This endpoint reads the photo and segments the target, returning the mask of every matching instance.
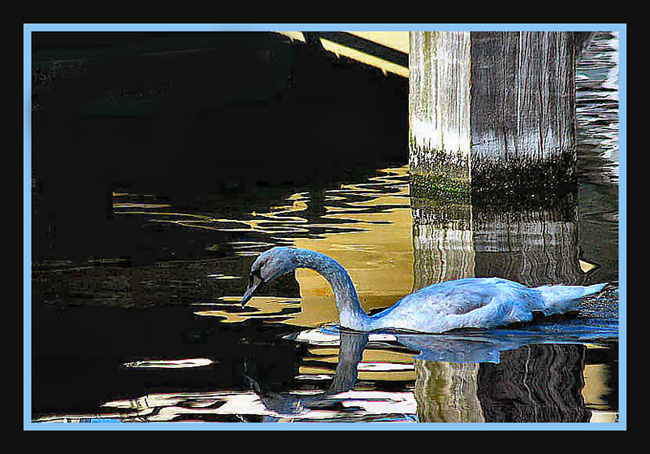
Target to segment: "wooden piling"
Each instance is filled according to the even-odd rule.
[[[575,181],[575,71],[577,56],[586,36],[569,32],[410,32],[410,90],[409,109],[410,131],[410,166],[414,191],[434,189],[455,193],[468,193],[476,191],[554,188]]]
[[[414,187],[428,187],[427,181],[434,186],[461,193],[466,192],[470,186],[470,147],[471,143],[470,126],[470,32],[411,32],[409,64],[410,74],[409,89],[409,165]]]

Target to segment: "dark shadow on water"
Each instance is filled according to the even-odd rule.
[[[155,235],[111,216],[112,191],[122,191],[166,197],[176,208],[201,208],[210,197],[230,200],[231,209],[248,212],[261,210],[281,193],[289,193],[298,185],[324,186],[339,181],[354,181],[377,168],[377,162],[405,162],[408,152],[407,80],[359,64],[350,64],[320,50],[271,33],[34,33],[33,106],[32,114],[34,185],[33,197],[34,259],[48,258],[85,260],[89,257],[124,257],[147,262],[166,254],[159,251],[137,251],[137,245],[150,243]],[[200,253],[190,248],[176,254]]]

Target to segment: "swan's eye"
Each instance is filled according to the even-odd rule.
[[[261,276],[261,269],[252,270],[249,276],[249,285],[259,285],[260,283],[264,283],[264,279]]]

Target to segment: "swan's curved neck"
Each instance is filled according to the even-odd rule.
[[[338,312],[340,325],[343,327],[363,331],[367,330],[370,318],[361,308],[357,293],[351,278],[343,266],[331,258],[323,254],[305,249],[297,248],[294,257],[296,268],[309,268],[319,273],[328,281],[332,288],[334,294]]]

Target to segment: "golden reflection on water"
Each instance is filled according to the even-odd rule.
[[[366,311],[387,307],[411,292],[434,282],[473,276],[477,267],[477,249],[483,253],[516,253],[527,247],[533,259],[543,250],[544,254],[570,252],[564,261],[583,273],[588,272],[574,254],[577,227],[575,219],[555,219],[555,214],[531,212],[513,222],[508,212],[493,220],[465,205],[434,206],[409,196],[408,166],[381,170],[379,175],[359,184],[344,184],[337,188],[324,191],[320,215],[315,221],[307,216],[312,201],[310,192],[294,193],[284,199],[285,203],[270,207],[267,212],[251,212],[249,219],[231,219],[214,216],[168,212],[168,205],[152,203],[116,203],[113,208],[120,214],[148,214],[152,222],[166,222],[190,227],[225,231],[263,233],[267,241],[242,240],[230,242],[239,256],[255,256],[280,241],[327,254],[342,264],[349,272],[356,286],[362,306]],[[360,415],[404,412],[398,419],[437,422],[484,422],[486,418],[478,395],[479,363],[456,363],[415,359],[412,351],[376,347],[366,348],[356,368],[360,382],[402,382],[411,384],[412,392],[382,393],[356,388],[338,395],[344,405],[354,405],[364,409]],[[310,328],[338,321],[331,287],[321,276],[311,270],[299,269],[294,273],[300,290],[300,299],[257,294],[244,309],[239,305],[240,295],[223,295],[216,300],[194,304],[195,315],[217,317],[224,324],[259,318]],[[161,421],[190,417],[198,407],[203,415],[208,407],[212,415],[255,415],[289,421],[338,419],[340,415],[330,411],[294,408],[295,415],[290,416],[267,406],[263,398],[252,392],[219,392],[199,394],[148,395],[139,400],[108,402],[106,406],[133,410],[132,418]],[[310,339],[308,360],[300,364],[296,378],[303,382],[335,380],[335,370],[340,360],[338,339]],[[595,364],[583,367],[580,395],[592,413],[591,421],[613,421],[616,417],[616,412],[609,412],[603,396],[611,391],[605,385],[607,377],[603,365]],[[131,367],[201,367],[204,363],[170,363],[142,360]],[[534,283],[540,273],[556,278],[556,269],[530,271],[525,267],[514,273]],[[216,279],[235,279],[239,277],[214,272],[210,277]],[[548,262],[554,267],[557,260],[533,260],[538,268]],[[573,271],[561,271],[561,277],[572,276]],[[481,265],[486,269],[495,266],[492,262]],[[519,265],[512,258],[506,266]]]
[[[415,360],[417,374],[414,394],[418,405],[418,416],[420,422],[486,422],[477,393],[479,363],[451,363]]]
[[[362,307],[367,311],[389,306],[412,291],[413,281],[413,255],[412,222],[408,182],[404,181],[397,193],[373,193],[368,185],[344,185],[334,195],[357,192],[373,196],[370,200],[349,201],[344,208],[326,206],[325,218],[348,221],[345,226],[354,230],[343,235],[327,233],[318,238],[298,238],[294,240],[295,246],[317,251],[331,256],[345,267],[355,284]],[[300,286],[303,311],[292,321],[299,325],[313,327],[328,321],[338,320],[331,289],[323,278],[311,270],[301,269],[295,273]],[[406,177],[408,171],[407,167],[383,170],[390,176]],[[369,208],[391,207],[386,209],[356,212],[353,208]]]
[[[310,222],[301,214],[307,210],[311,201],[308,192],[295,193],[286,198],[286,204],[271,207],[267,212],[252,212],[252,219],[238,220],[191,214],[160,212],[132,211],[133,204],[122,204],[113,206],[121,214],[149,214],[153,222],[164,222],[198,228],[235,232],[257,232],[271,235],[272,239],[292,240],[293,245],[325,253],[340,262],[349,272],[356,286],[362,306],[366,311],[389,306],[413,290],[413,250],[412,227],[407,166],[381,170],[379,176],[369,178],[367,182],[358,184],[343,184],[338,188],[325,191],[323,213],[318,222]],[[209,307],[196,311],[196,315],[220,317],[224,323],[239,322],[251,317],[276,317],[283,312],[283,322],[296,326],[313,327],[338,319],[331,288],[323,278],[312,270],[298,269],[295,274],[302,295],[299,301],[257,294],[242,311],[238,304],[241,295],[225,295]],[[230,243],[239,255],[256,255],[272,246],[271,242],[253,241],[238,241]],[[285,310],[292,305],[300,309],[295,311]],[[297,236],[311,231],[315,234]]]

